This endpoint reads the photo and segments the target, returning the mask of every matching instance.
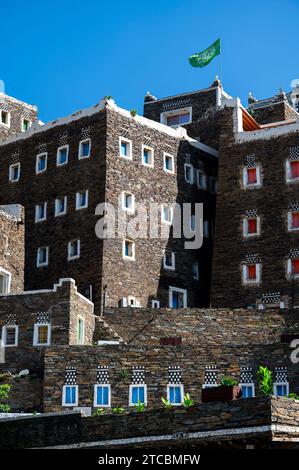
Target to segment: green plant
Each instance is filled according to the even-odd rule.
[[[290,393],[287,398],[298,400],[299,400],[299,395],[295,393]]]
[[[238,382],[236,381],[237,380],[231,377],[225,376],[221,379],[220,385],[223,386],[234,386],[238,385]]]
[[[104,413],[104,409],[102,408],[96,408],[98,409],[94,410],[92,415],[95,416],[99,416],[103,414]]]
[[[11,411],[11,407],[7,404],[1,404],[0,402],[0,412],[7,413],[9,413]]]
[[[112,96],[111,95],[107,95],[103,98],[106,100],[112,99]]]
[[[121,378],[123,379],[127,379],[129,376],[129,374],[127,370],[125,369],[121,371],[120,374]]]
[[[145,409],[145,403],[142,403],[139,399],[137,405],[134,406],[136,412],[143,412]]]
[[[194,403],[192,399],[191,398],[189,393],[188,392],[185,396],[184,394],[183,406],[187,408],[193,406]]]
[[[172,406],[171,402],[167,399],[166,400],[163,396],[161,399],[161,400],[165,408],[168,409],[172,408]]]
[[[271,395],[273,392],[273,374],[271,370],[266,367],[260,366],[259,367],[257,372],[257,376],[259,387],[262,393],[266,395]]]
[[[111,410],[113,414],[120,414],[125,412],[125,409],[121,407],[115,407],[117,408],[112,408],[112,410]]]
[[[134,109],[133,108],[130,112],[130,113],[134,118],[137,114],[137,111]]]
[[[7,402],[9,395],[9,394],[11,387],[9,384],[4,384],[0,385],[0,411],[5,412],[10,412],[11,409],[8,403]]]

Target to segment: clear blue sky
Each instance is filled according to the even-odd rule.
[[[12,2],[0,2],[1,32],[0,79],[5,81],[6,93],[39,106],[40,118],[45,121],[69,114],[75,110],[95,104],[105,95],[111,95],[120,106],[142,112],[143,97],[147,90],[160,97],[207,87],[219,71],[218,57],[204,69],[192,68],[187,61],[188,56],[208,46],[220,35],[222,41],[223,83],[226,91],[246,102],[248,92],[252,91],[259,99],[276,93],[279,88],[289,89],[291,79],[299,77],[298,30],[299,0],[227,0],[138,0],[111,1],[91,0],[35,0],[27,2],[16,0]]]

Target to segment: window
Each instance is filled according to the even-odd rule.
[[[55,199],[55,217],[62,216],[60,215],[65,215],[67,210],[67,198],[66,196],[64,197]]]
[[[10,292],[11,280],[11,273],[2,268],[0,268],[0,295],[7,294]]]
[[[153,298],[152,303],[152,308],[155,309],[159,309],[160,307],[160,301],[158,300],[154,300]]]
[[[88,207],[88,190],[84,190],[86,191],[78,192],[76,194],[76,210],[78,210],[83,209]]]
[[[36,171],[37,175],[39,173],[45,172],[47,168],[47,153],[43,153],[36,156]]]
[[[173,406],[174,405],[181,405],[183,401],[184,392],[182,384],[168,384],[167,387],[167,398]]]
[[[187,290],[170,286],[169,289],[169,307],[172,308],[186,308],[187,306]]]
[[[163,159],[164,165],[164,171],[170,173],[174,173],[174,157],[168,154],[164,153]]]
[[[289,395],[289,384],[288,382],[284,382],[280,383],[277,382],[273,384],[274,392],[274,394],[275,396],[286,397]]]
[[[242,399],[251,398],[255,397],[255,386],[253,383],[245,384],[240,383],[239,386],[241,387],[242,393]]]
[[[175,269],[175,253],[170,251],[166,251],[164,254],[163,259],[163,265],[164,269],[174,271]]]
[[[291,231],[295,231],[299,230],[299,211],[293,211],[288,213],[288,230]]]
[[[250,263],[248,264],[244,264],[243,267],[243,282],[246,283],[259,283],[260,281],[260,264],[254,263]]]
[[[2,126],[10,127],[10,113],[6,111],[2,110],[0,110],[0,124],[4,125]]]
[[[10,165],[9,170],[9,181],[14,182],[15,182],[19,181],[20,177],[20,163],[18,163]]]
[[[153,167],[154,165],[154,152],[152,148],[142,145],[142,164],[146,166]]]
[[[78,158],[81,159],[88,158],[90,157],[91,143],[90,139],[86,139],[81,141],[80,141],[79,145]]]
[[[57,166],[61,166],[66,164],[68,163],[68,159],[69,147],[70,146],[66,145],[58,148],[57,153]]]
[[[94,387],[94,407],[111,407],[111,388],[110,384],[96,384]]]
[[[123,243],[123,257],[124,259],[135,260],[135,243],[129,240],[124,240]]]
[[[22,118],[22,122],[21,129],[22,132],[26,132],[30,127],[31,126],[31,122],[28,119]]]
[[[243,219],[243,236],[245,237],[249,237],[256,236],[260,234],[260,218],[256,216],[252,217],[247,217]]]
[[[47,266],[48,264],[48,258],[49,248],[47,247],[39,247],[37,251],[37,267]]]
[[[123,192],[122,195],[122,209],[128,212],[133,213],[134,213],[135,208],[135,204],[134,195],[131,193],[127,192]]]
[[[63,388],[63,393],[62,406],[78,406],[78,385],[64,385]]]
[[[139,307],[140,305],[139,301],[133,296],[129,296],[127,299],[127,306],[130,307]]]
[[[129,386],[129,406],[133,406],[138,405],[139,400],[142,404],[147,404],[147,389],[146,385],[135,385],[133,384]]]
[[[161,113],[160,118],[161,123],[165,124],[172,127],[185,125],[191,123],[192,121],[192,107],[185,107],[187,108],[178,109],[165,112]]]
[[[216,178],[214,177],[210,177],[210,189],[211,193],[215,194],[216,193],[218,192],[218,183]]]
[[[203,236],[206,238],[210,237],[209,236],[209,221],[204,221],[203,224]]]
[[[2,340],[5,347],[14,347],[18,346],[18,331],[19,327],[16,325],[6,325],[2,327]]]
[[[80,240],[78,239],[79,240],[74,240],[69,242],[68,245],[68,260],[72,260],[76,259],[80,257]]]
[[[192,275],[195,280],[198,280],[199,278],[199,268],[198,261],[194,261],[192,264]]]
[[[250,168],[246,167],[243,168],[243,184],[245,188],[248,187],[257,187],[261,185],[260,166]]]
[[[51,331],[50,324],[46,323],[44,324],[38,323],[34,325],[34,330],[33,345],[36,346],[45,346],[50,345],[51,333]]]
[[[173,209],[174,208],[163,205],[162,204],[161,213],[161,219],[162,223],[170,224],[170,225],[172,224],[173,214]]]
[[[287,182],[298,181],[299,179],[299,160],[295,161],[286,160],[286,180]]]
[[[46,202],[35,206],[35,223],[43,221],[45,221],[47,217],[47,204]]]
[[[287,265],[287,272],[289,276],[290,277],[294,278],[298,278],[299,276],[299,258],[291,258],[293,259],[289,259]]]
[[[193,184],[193,166],[190,164],[186,164],[184,165],[185,175],[185,179],[187,183],[192,184]]]
[[[84,343],[85,327],[85,323],[83,318],[79,316],[78,315],[77,328],[77,344],[79,345],[83,345]]]
[[[132,142],[129,140],[122,137],[120,137],[119,140],[119,153],[122,158],[128,159],[132,159]]]
[[[207,187],[207,181],[206,174],[201,170],[197,170],[197,185],[200,189],[205,190]]]

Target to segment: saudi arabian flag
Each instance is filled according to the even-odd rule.
[[[220,54],[221,52],[220,38],[218,38],[213,44],[203,51],[198,53],[196,53],[189,57],[189,63],[194,67],[204,67],[210,63],[214,57]]]

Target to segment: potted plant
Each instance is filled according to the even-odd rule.
[[[273,393],[273,374],[271,370],[266,367],[260,366],[259,367],[257,373],[257,377],[260,391],[265,395],[272,395]]]
[[[207,388],[202,389],[202,402],[204,403],[218,401],[230,401],[239,399],[242,397],[242,393],[241,389],[238,385],[238,382],[233,378],[224,376],[222,379],[219,386]]]

